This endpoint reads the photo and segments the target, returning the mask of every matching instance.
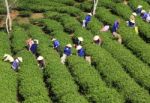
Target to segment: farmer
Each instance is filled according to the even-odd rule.
[[[84,40],[82,37],[72,37],[72,40],[74,44],[75,48],[79,45],[81,45]]]
[[[45,68],[45,64],[44,57],[43,56],[39,56],[37,57],[38,65],[41,69],[44,69]]]
[[[121,44],[122,42],[122,38],[121,37],[117,32],[117,31],[119,27],[119,22],[121,21],[117,20],[114,22],[114,24],[112,28],[112,33],[114,38],[118,40],[117,41]]]
[[[142,7],[142,5],[138,5],[137,9],[136,10],[136,14],[141,15]]]
[[[135,12],[133,13],[132,14],[130,17],[129,21],[127,21],[128,26],[131,27],[135,27],[135,18],[137,15]]]
[[[64,52],[62,57],[61,58],[61,63],[64,64],[68,55],[69,57],[71,55],[71,51],[72,45],[71,44],[67,44],[64,49]]]
[[[96,34],[93,38],[93,42],[98,45],[101,45],[102,43],[102,42],[101,38],[97,35]]]
[[[109,25],[106,25],[99,31],[103,32],[107,32],[109,29],[110,28]]]
[[[85,20],[83,20],[82,28],[83,27],[87,27],[88,24],[91,20],[92,13],[88,13],[86,17],[85,16]]]
[[[31,46],[30,51],[34,54],[36,55],[37,51],[37,49],[39,42],[37,39],[34,39],[34,42]]]
[[[27,47],[27,48],[29,51],[32,45],[33,43],[34,45],[34,42],[32,38],[30,38],[26,41]]]
[[[12,64],[12,69],[16,71],[18,71],[18,70],[20,67],[19,68],[20,62],[23,62],[22,57],[19,57],[15,59]]]
[[[60,52],[60,42],[55,38],[52,39],[53,43],[53,48],[58,52]]]
[[[5,61],[7,61],[11,63],[15,60],[14,59],[11,55],[7,54],[4,54],[3,59]]]
[[[147,16],[148,18],[148,13],[144,10],[141,11],[141,16],[143,20],[146,20]]]
[[[76,49],[78,54],[78,56],[83,57],[85,57],[85,52],[81,45],[78,45]]]

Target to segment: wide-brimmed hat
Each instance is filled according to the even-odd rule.
[[[88,13],[88,15],[92,16],[92,13]]]
[[[137,9],[138,8],[142,8],[143,6],[142,5],[138,5]]]
[[[82,47],[83,46],[79,45],[76,47],[76,50],[80,50]]]
[[[35,39],[33,41],[37,43],[35,44],[39,44],[39,40]]]
[[[135,20],[131,19],[130,18],[130,22],[135,23]]]
[[[7,54],[4,54],[3,58],[4,56],[4,58],[11,55]]]
[[[134,11],[132,14],[133,16],[137,16],[137,15]]]
[[[18,59],[20,62],[24,62],[23,61],[22,57],[18,57]]]
[[[95,36],[94,36],[93,40],[95,41],[99,40],[100,37],[97,35]]]
[[[44,57],[42,56],[40,56],[36,59],[39,61],[44,59]]]
[[[143,10],[142,9],[141,13],[145,13],[147,11]]]
[[[52,41],[55,41],[56,39],[57,38],[53,38]]]
[[[80,41],[84,41],[85,40],[81,37],[78,37],[79,42]]]
[[[72,48],[72,45],[71,44],[67,44],[66,46]]]

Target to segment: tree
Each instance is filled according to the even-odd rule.
[[[96,13],[96,10],[98,2],[98,0],[93,0],[94,4],[93,9],[93,15],[97,14]]]
[[[10,13],[10,9],[13,4],[15,4],[17,0],[14,0],[13,3],[9,4],[8,1],[9,0],[5,0],[5,4],[7,12],[6,21],[5,20],[6,24],[6,29],[8,34],[10,34],[10,33],[12,29],[12,21]]]

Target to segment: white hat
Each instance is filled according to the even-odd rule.
[[[39,61],[44,59],[43,56],[40,56],[36,59]]]
[[[76,49],[77,50],[79,50],[83,47],[80,45],[78,45]]]
[[[142,5],[138,5],[138,8],[142,8],[143,6]]]
[[[143,10],[142,9],[141,13],[145,13],[147,11]]]
[[[88,13],[88,15],[92,16],[92,13]]]
[[[135,20],[131,19],[130,18],[130,22],[135,23]]]
[[[53,38],[52,41],[55,41],[56,39],[57,38]]]
[[[72,48],[72,45],[71,44],[67,44],[66,46]]]
[[[3,58],[4,56],[4,58],[11,55],[7,54],[4,54]]]
[[[39,41],[36,39],[34,39],[34,42],[36,42],[36,44],[39,44]]]
[[[134,11],[132,14],[133,16],[137,16],[137,15]]]
[[[96,36],[94,36],[93,40],[96,41],[100,38],[97,34]]]
[[[18,57],[18,59],[20,62],[24,62],[23,61],[22,57]]]
[[[81,37],[78,37],[79,42],[80,41],[84,41],[85,40]]]

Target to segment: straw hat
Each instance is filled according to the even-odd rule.
[[[85,40],[81,37],[78,37],[78,40],[82,42],[83,41]]]
[[[18,57],[18,59],[20,62],[24,62],[23,61],[22,57]]]
[[[141,13],[145,13],[147,11],[143,10],[142,9]]]
[[[137,16],[137,15],[134,11],[132,14],[133,16]]]
[[[138,8],[142,8],[143,6],[142,5],[138,5]]]
[[[67,44],[66,46],[72,48],[72,45],[71,44]]]
[[[53,38],[52,41],[55,41],[56,39],[57,38]]]
[[[80,45],[78,45],[76,49],[77,50],[79,50],[83,47]]]
[[[34,39],[34,42],[36,42],[36,44],[39,44],[39,41],[36,39]]]
[[[92,16],[92,13],[88,13],[88,15]]]
[[[94,36],[93,40],[95,41],[99,40],[100,37],[97,35],[95,36]]]
[[[130,18],[130,22],[135,23],[135,20],[131,19]]]
[[[4,54],[3,58],[4,56],[4,58],[11,55],[7,54]]]
[[[39,61],[44,59],[43,56],[40,56],[36,59]]]

